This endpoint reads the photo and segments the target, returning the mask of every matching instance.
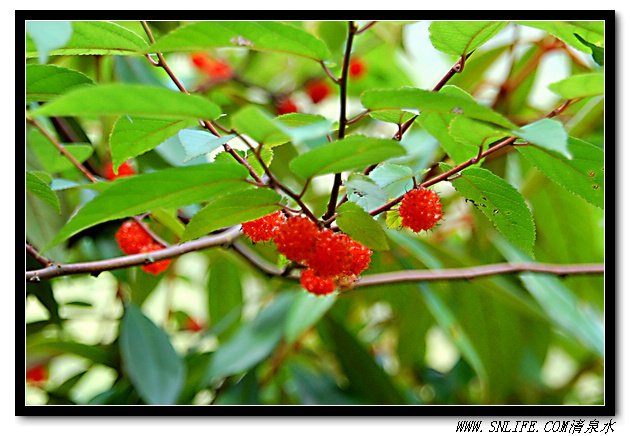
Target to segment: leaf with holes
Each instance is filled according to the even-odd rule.
[[[466,199],[477,207],[493,224],[498,231],[509,241],[529,254],[533,256],[533,247],[535,240],[535,227],[532,213],[521,194],[511,185],[488,170],[481,168],[468,168],[461,171],[461,176],[450,180],[453,187]],[[440,168],[447,170],[452,168],[448,165],[441,163]]]

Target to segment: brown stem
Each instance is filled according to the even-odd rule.
[[[26,254],[27,253],[43,266],[46,267],[54,263],[48,259],[40,255],[35,248],[31,245],[27,243],[25,245]]]

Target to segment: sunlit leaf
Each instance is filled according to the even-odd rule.
[[[356,204],[351,202],[346,202],[337,208],[337,215],[336,222],[341,230],[356,241],[373,250],[381,251],[390,249],[387,241],[387,237],[379,223],[370,215],[366,211]]]
[[[489,40],[505,27],[508,21],[434,21],[429,28],[431,42],[435,48],[445,53],[462,56],[474,50]]]
[[[531,143],[547,149],[553,151],[563,154],[566,158],[571,159],[571,153],[567,145],[567,140],[568,136],[561,122],[549,119],[543,119],[524,126],[519,130],[512,133]]]
[[[43,64],[47,61],[48,57],[54,50],[65,46],[73,35],[73,27],[70,21],[26,21],[26,58],[38,56],[39,63]]]
[[[595,96],[604,94],[604,73],[590,73],[584,74],[574,75],[555,83],[549,84],[549,89],[555,93],[567,99],[573,99],[583,97]]]
[[[60,214],[61,212],[59,201],[54,191],[41,179],[32,171],[26,171],[26,188],[27,192],[30,192],[38,197],[50,205]]]
[[[91,78],[80,72],[56,65],[46,65],[28,64],[25,69],[26,77],[26,103],[50,101],[54,99],[74,88],[94,84]]]

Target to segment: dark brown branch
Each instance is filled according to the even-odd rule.
[[[471,267],[446,269],[422,270],[411,270],[377,274],[364,276],[355,284],[354,288],[360,288],[385,284],[427,281],[450,280],[467,280],[494,275],[528,272],[545,273],[555,275],[579,275],[604,274],[605,264],[558,264],[536,263],[515,263],[502,263]]]
[[[27,271],[25,275],[27,281],[37,281],[62,276],[81,274],[90,274],[96,276],[102,272],[117,269],[141,265],[155,261],[180,256],[189,252],[196,251],[232,243],[240,234],[240,226],[235,226],[221,233],[209,236],[196,240],[187,242],[180,245],[175,245],[153,252],[127,256],[104,260],[71,264],[55,264],[39,270],[31,271]]]

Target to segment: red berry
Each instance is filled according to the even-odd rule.
[[[328,278],[323,278],[316,275],[314,273],[311,269],[306,269],[308,270],[303,271],[301,275],[300,282],[303,288],[309,292],[318,295],[326,295],[334,292],[336,286],[333,280]]]
[[[146,265],[142,265],[142,269],[146,272],[154,275],[158,275],[168,268],[170,264],[171,260],[169,259],[165,259]],[[140,253],[146,253],[156,251],[165,248],[161,244],[152,242],[141,248]]]
[[[117,242],[122,252],[126,254],[136,254],[140,253],[142,248],[147,245],[153,243],[153,239],[140,224],[133,220],[128,220],[123,223],[115,235]]]
[[[26,370],[26,382],[34,384],[39,384],[43,383],[47,380],[48,376],[48,371],[45,365],[41,364],[38,364]]]
[[[268,241],[273,238],[275,231],[287,220],[281,210],[274,213],[255,220],[243,223],[242,224],[243,233],[251,238],[253,242]]]
[[[285,256],[290,260],[297,262],[305,262],[311,257],[317,238],[319,230],[316,224],[308,218],[299,216],[295,216],[287,219],[276,231],[273,238],[279,252]]]
[[[331,87],[324,81],[319,79],[309,82],[305,87],[306,92],[312,100],[312,102],[316,104],[323,100],[330,95],[331,91]]]
[[[118,167],[118,174],[114,174],[113,166],[112,162],[108,162],[104,168],[104,172],[105,178],[111,181],[112,180],[122,177],[126,177],[130,176],[135,175],[135,171],[133,167],[128,163],[130,162],[125,162]]]
[[[197,68],[202,69],[203,69],[205,65],[206,65],[213,60],[212,59],[207,53],[201,52],[196,52],[191,55],[191,59],[193,63]]]
[[[286,97],[279,100],[276,105],[277,114],[282,115],[284,114],[298,112],[298,109],[294,102],[288,97]]]
[[[201,71],[202,71],[212,79],[217,80],[224,80],[232,77],[233,73],[230,65],[223,61],[214,59],[206,53],[200,52],[192,54],[191,59],[194,65]]]
[[[406,193],[403,198],[399,208],[399,213],[402,219],[402,225],[409,228],[415,232],[431,229],[442,217],[442,206],[436,192],[422,188],[417,188]]]
[[[355,58],[351,60],[349,67],[349,73],[351,78],[357,79],[361,78],[367,72],[367,68],[363,60]]]
[[[204,328],[203,324],[202,324],[198,322],[194,319],[190,317],[187,317],[184,322],[183,329],[191,331],[196,332],[203,330]]]
[[[333,278],[345,274],[349,269],[351,262],[351,256],[350,247],[348,243],[348,238],[341,234],[335,233],[329,229],[325,229],[318,233],[316,243],[311,257],[307,263],[315,275],[324,278]]]
[[[343,235],[347,240],[348,245],[350,249],[350,263],[345,273],[347,276],[358,276],[368,267],[371,260],[372,250],[355,241],[346,235]]]

